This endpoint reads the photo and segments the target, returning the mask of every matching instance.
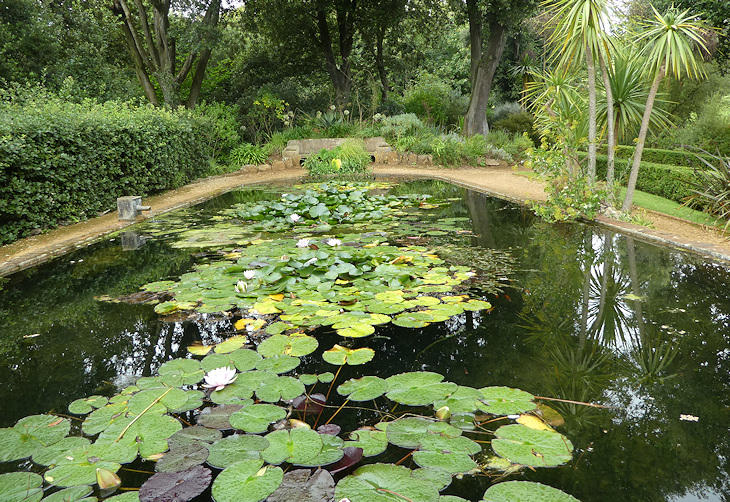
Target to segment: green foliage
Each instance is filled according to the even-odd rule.
[[[290,105],[285,101],[272,93],[268,91],[261,92],[244,118],[248,133],[252,135],[254,143],[258,143],[265,138],[270,138],[275,131],[292,126],[294,122],[294,112],[288,109]]]
[[[497,130],[501,130],[513,134],[520,136],[524,133],[536,144],[540,144],[540,139],[533,126],[534,122],[534,117],[528,111],[521,111],[518,113],[514,113],[492,123],[492,127]]]
[[[691,113],[688,121],[674,133],[674,139],[677,143],[697,148],[711,152],[716,152],[722,156],[730,156],[730,94],[724,94],[717,93],[704,102],[696,113]]]
[[[684,150],[671,150],[648,148],[643,150],[642,161],[658,164],[664,164],[676,166],[699,167],[703,165],[701,159],[709,160],[713,160],[712,155],[697,154]],[[633,146],[619,145],[614,150],[616,159],[630,159],[633,157],[635,148]],[[607,153],[605,145],[598,149],[599,153],[603,154]]]
[[[265,163],[271,153],[272,148],[269,144],[261,146],[248,143],[243,143],[232,150],[228,158],[229,164],[231,164],[239,166],[251,164],[256,165]]]
[[[58,225],[61,221],[76,221],[115,207],[117,197],[128,195],[147,195],[178,187],[205,173],[208,165],[206,143],[197,120],[186,112],[135,106],[111,102],[101,105],[89,101],[81,104],[68,103],[47,93],[39,92],[34,95],[7,96],[0,104],[0,184],[5,188],[0,204],[0,242],[5,243],[27,235],[33,230],[41,230]]]
[[[408,136],[415,136],[422,132],[426,127],[414,112],[387,117],[382,120],[382,124],[381,131],[387,140],[392,141]]]
[[[225,159],[240,140],[239,133],[240,127],[236,119],[237,111],[235,107],[219,102],[207,103],[204,101],[198,104],[192,113],[197,118],[201,128],[201,134],[205,137],[211,157],[216,160],[220,160]]]
[[[406,113],[413,113],[426,122],[442,126],[455,125],[466,110],[467,100],[458,89],[454,89],[445,81],[431,74],[423,73],[418,78],[414,84],[405,90],[402,100]]]
[[[563,152],[553,149],[547,150],[542,148],[531,154],[530,164],[537,173],[548,181],[545,190],[548,195],[545,206],[533,202],[532,207],[537,215],[549,221],[567,221],[582,218],[592,218],[599,212],[602,200],[606,198],[605,190],[598,189],[595,185],[589,183],[585,177],[580,175],[575,168],[567,167],[572,163],[572,159],[568,159]]]
[[[708,213],[726,221],[725,228],[730,224],[730,157],[714,156],[713,162],[702,159],[707,168],[694,171],[698,181],[691,184],[692,195],[687,198],[690,206],[703,206]]]
[[[331,150],[322,149],[318,153],[308,156],[304,162],[304,166],[312,175],[333,174],[345,174],[360,173],[364,172],[371,161],[370,154],[365,150],[364,145],[361,141],[353,140],[349,140]]]

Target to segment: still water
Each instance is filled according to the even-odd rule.
[[[584,501],[729,501],[730,411],[730,272],[725,266],[669,249],[647,244],[595,226],[576,224],[550,225],[534,217],[529,210],[442,182],[412,181],[397,187],[398,193],[423,192],[456,200],[439,215],[467,219],[472,233],[466,236],[469,246],[507,251],[515,258],[515,269],[502,292],[487,297],[494,307],[490,312],[468,313],[419,329],[380,327],[367,343],[377,353],[367,370],[382,377],[406,371],[436,371],[457,384],[478,387],[502,384],[561,401],[546,401],[566,418],[561,430],[576,445],[572,463],[558,468],[527,471],[516,476],[557,487]],[[168,216],[133,228],[136,233],[115,236],[44,265],[12,275],[0,291],[0,427],[7,427],[23,416],[51,411],[63,414],[72,400],[94,394],[111,394],[142,376],[153,374],[164,361],[187,355],[186,347],[195,341],[218,343],[235,332],[230,321],[213,317],[190,321],[161,320],[150,305],[99,301],[98,297],[116,297],[134,292],[145,283],[178,277],[204,258],[197,250],[173,248],[162,229]],[[250,186],[186,211],[191,225],[201,225],[207,216],[231,204],[275,196]],[[487,477],[467,477],[448,488],[471,500],[478,500],[490,483]],[[320,351],[341,339],[329,329],[319,329]],[[307,371],[317,371],[319,352],[304,360]],[[563,401],[593,402],[603,407],[591,407]]]

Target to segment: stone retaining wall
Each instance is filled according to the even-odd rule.
[[[433,160],[431,155],[418,155],[408,152],[397,152],[387,143],[383,137],[373,137],[363,139],[365,150],[371,154],[375,164],[403,165],[401,164],[412,165],[418,164],[425,165],[432,165]],[[327,138],[323,139],[290,140],[282,154],[283,161],[289,166],[299,166],[303,159],[310,155],[318,152],[323,149],[331,150],[345,142],[349,138]]]

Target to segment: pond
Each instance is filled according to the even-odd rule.
[[[274,355],[274,373],[308,377],[307,392],[324,394],[349,380],[372,374],[383,379],[400,374],[443,375],[443,382],[419,381],[411,387],[436,387],[447,382],[471,389],[520,388],[560,415],[542,415],[573,448],[559,467],[489,468],[492,436],[481,432],[514,423],[520,412],[452,414],[451,425],[479,424],[464,435],[482,442],[483,453],[471,454],[480,472],[456,476],[440,494],[478,501],[495,481],[528,480],[559,489],[582,501],[728,500],[730,333],[730,275],[726,266],[584,224],[546,224],[521,207],[439,181],[413,180],[393,186],[370,186],[368,194],[394,197],[395,218],[379,224],[385,210],[366,201],[337,210],[344,227],[326,224],[318,206],[296,223],[281,192],[300,193],[289,187],[245,187],[193,208],[166,215],[44,265],[12,275],[0,291],[1,427],[9,428],[28,415],[51,413],[67,416],[69,404],[88,396],[113,396],[142,377],[154,377],[165,362],[191,356],[189,347],[212,346],[246,334],[250,349],[262,348],[263,332],[291,335],[287,351],[316,338],[316,351],[303,351],[295,371],[285,371],[291,354]],[[354,259],[377,250],[390,259],[377,266],[384,278],[371,304],[353,288],[336,293],[338,310],[319,302],[310,312],[306,295],[288,292],[255,299],[249,294],[276,273],[270,256],[313,258],[334,248]],[[437,406],[408,405],[408,400],[348,402],[342,412],[336,410],[345,400],[333,389],[326,415],[335,414],[345,440],[350,432],[401,415],[433,419]],[[216,274],[218,263],[246,259],[238,274],[255,269],[257,277],[237,283],[238,301],[212,291],[193,317],[183,304],[190,281],[202,281],[193,270]],[[417,469],[411,445],[404,452],[391,446],[363,462],[395,463],[410,452],[400,465]],[[410,290],[418,280],[393,271],[401,264],[425,270],[425,287],[416,295],[394,298],[392,290]],[[366,289],[357,272],[338,262],[332,280]],[[22,470],[44,473],[44,467],[26,458],[0,463],[1,473]],[[239,312],[230,301],[257,308],[261,316],[221,315],[220,310]],[[125,465],[119,472],[125,486],[137,487],[142,482]],[[327,297],[331,288],[308,276],[311,288]],[[279,231],[289,235],[286,253],[272,236]],[[261,210],[282,203],[283,218]],[[9,448],[7,429],[1,429],[0,452]],[[154,472],[154,463],[137,461],[133,468]],[[538,445],[532,455],[552,465]],[[178,414],[186,420],[196,419],[194,410]],[[80,420],[72,420],[72,434],[78,435]],[[257,256],[245,254],[256,246],[264,246]],[[198,390],[202,376],[185,388]],[[363,219],[350,219],[360,211],[370,211]],[[210,488],[195,500],[211,499]],[[339,358],[351,358],[349,364],[332,364]],[[147,293],[130,297],[148,283]],[[340,323],[323,319],[344,315]],[[367,323],[357,312],[369,312]],[[429,464],[423,455],[417,465]]]

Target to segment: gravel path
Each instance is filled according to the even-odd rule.
[[[114,211],[97,218],[53,230],[0,247],[0,276],[6,276],[94,242],[133,223],[119,221]],[[409,177],[428,177],[447,181],[519,203],[545,200],[544,183],[527,178],[526,172],[516,171],[506,166],[495,167],[451,169],[417,166],[382,165],[373,167],[373,172],[379,176],[396,178]],[[730,262],[730,241],[715,231],[695,225],[687,221],[650,212],[647,217],[653,222],[654,229],[621,222],[600,216],[596,223],[648,240],[691,251],[717,260]],[[239,172],[199,180],[182,188],[144,199],[142,203],[153,208],[141,218],[150,218],[165,212],[201,202],[242,185],[294,179],[306,176],[306,171],[298,169],[284,171],[252,173]]]

